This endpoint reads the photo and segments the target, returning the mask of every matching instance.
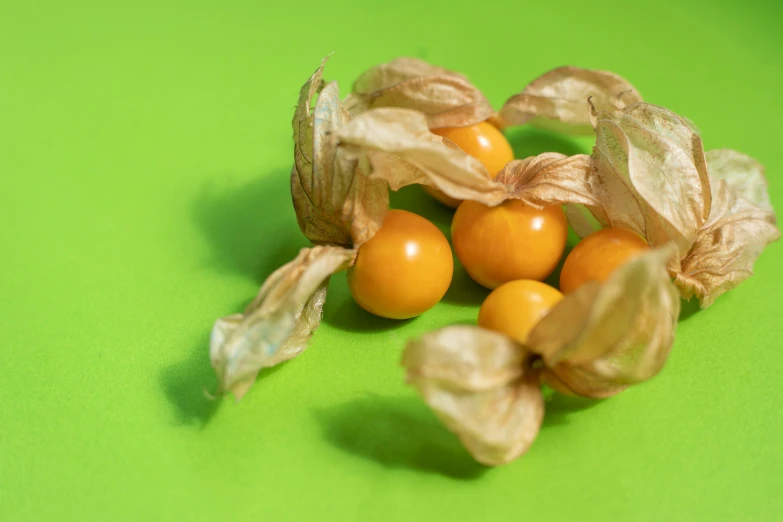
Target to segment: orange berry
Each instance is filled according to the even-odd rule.
[[[449,139],[467,154],[479,160],[487,170],[491,178],[495,178],[505,165],[514,159],[514,153],[504,134],[497,127],[486,121],[465,127],[449,127],[431,130],[433,133]],[[453,208],[457,207],[461,201],[446,195],[439,190],[424,186],[425,191],[440,202]]]
[[[473,201],[465,201],[459,207],[452,220],[452,241],[456,255],[470,276],[481,285],[491,289],[507,282],[519,279],[543,280],[554,271],[563,253],[567,237],[567,221],[561,206],[552,206],[539,210],[528,206],[518,200],[509,200],[495,207],[489,207]]]
[[[359,248],[355,265],[348,270],[348,284],[350,292],[357,304],[370,313],[392,319],[405,319],[419,315],[437,304],[445,294],[451,282],[453,271],[452,253],[447,239],[437,227],[424,218],[413,213],[401,210],[389,210],[382,226],[375,236]]]
[[[479,326],[505,334],[521,343],[526,342],[529,333],[542,318],[563,298],[563,294],[554,288],[541,282],[532,280],[517,280],[503,284],[491,292],[480,307],[478,321]]]
[[[589,235],[579,242],[567,257],[560,275],[560,290],[564,293],[570,293],[589,281],[597,281],[602,282],[608,279],[614,270],[631,259],[649,248],[648,244],[637,234],[629,230],[617,228],[606,228]]]

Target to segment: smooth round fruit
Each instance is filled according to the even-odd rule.
[[[617,228],[606,228],[589,235],[579,242],[567,257],[562,269],[560,279],[560,290],[564,293],[570,293],[589,281],[597,281],[602,282],[609,278],[612,272],[633,257],[649,249],[648,244],[637,234],[629,230]]]
[[[350,292],[357,304],[372,314],[393,319],[406,319],[419,315],[437,304],[448,290],[453,274],[453,262],[452,253],[447,239],[437,227],[419,215],[401,210],[389,210],[381,228],[374,237],[360,247],[354,266],[348,270],[348,284]]]
[[[432,132],[450,140],[467,154],[479,160],[487,170],[491,178],[495,178],[505,165],[514,159],[514,153],[504,134],[496,127],[487,121],[464,127],[452,127],[433,129]],[[455,208],[460,204],[461,200],[453,198],[436,189],[424,186],[424,190],[433,197],[445,205]]]
[[[469,275],[482,286],[492,289],[506,282],[521,279],[543,280],[555,269],[563,253],[567,237],[567,221],[561,206],[552,206],[539,210],[528,206],[518,200],[509,200],[493,208],[473,201],[465,201],[459,207],[452,220],[452,241],[455,253]]]
[[[505,334],[518,341],[524,343],[534,326],[563,298],[563,294],[554,288],[541,282],[532,280],[518,280],[503,284],[490,293],[479,309],[478,322],[479,326]]]

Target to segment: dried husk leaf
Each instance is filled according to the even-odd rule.
[[[273,366],[291,358],[302,352],[320,322],[329,276],[348,267],[353,261],[356,251],[334,246],[316,246],[308,249],[302,249],[295,259],[277,270],[266,280],[255,299],[242,314],[237,314],[218,319],[213,328],[210,344],[210,359],[219,381],[218,393],[232,392],[238,400],[247,392],[261,369]]]
[[[363,73],[353,85],[353,91],[345,100],[346,107],[355,115],[374,108],[394,107],[416,110],[426,115],[427,123],[430,128],[457,127],[471,125],[489,119],[494,113],[492,107],[479,89],[472,85],[464,76],[442,68],[434,66],[422,60],[403,57],[374,67]]]
[[[371,110],[357,116],[348,124],[338,131],[341,148],[359,160],[360,164],[371,171],[371,178],[384,180],[394,190],[406,185],[417,183],[431,186],[456,199],[471,199],[489,205],[496,205],[510,197],[505,186],[492,180],[482,164],[443,138],[430,132],[424,114],[408,109],[385,108]]]
[[[527,451],[539,431],[544,412],[544,405],[537,371],[531,367],[531,354],[520,345],[505,336],[473,326],[450,326],[408,342],[402,361],[407,371],[407,379],[421,394],[426,402],[450,430],[454,432],[477,461],[489,465],[500,465],[510,461]]]
[[[351,115],[339,99],[339,91],[335,81],[324,85],[322,75],[323,63],[301,90],[293,121],[295,153],[295,163],[291,178],[291,192],[298,223],[304,235],[314,243],[357,247],[371,238],[380,227],[388,207],[388,189],[381,180],[371,180],[358,171],[355,159],[346,156],[337,147],[336,132],[351,120]],[[311,111],[311,99],[319,93],[315,108]]]
[[[703,308],[710,306],[718,296],[733,288],[752,274],[753,264],[767,245],[780,237],[775,215],[770,204],[762,165],[750,157],[729,149],[709,151],[706,156],[712,187],[713,204],[708,222],[699,231],[693,247],[682,260],[675,282],[685,299],[697,296]]]
[[[664,108],[645,103],[639,103],[623,109],[602,110],[594,108],[593,117],[596,134],[596,145],[592,155],[593,167],[592,190],[600,204],[589,208],[601,225],[630,229],[645,237],[650,245],[657,246],[674,242],[681,255],[688,251],[709,215],[711,204],[711,196],[705,158],[701,140],[687,120]]]
[[[541,208],[554,204],[562,205],[568,203],[591,205],[597,204],[590,187],[591,168],[590,157],[585,155],[568,156],[558,153],[543,153],[536,156],[510,162],[496,177],[496,181],[506,186],[510,194],[527,205],[537,208]]]
[[[340,146],[357,158],[361,166],[371,172],[369,177],[385,180],[393,190],[416,183],[434,187],[452,198],[477,201],[493,207],[513,197],[537,208],[554,204],[577,203],[594,205],[599,202],[592,195],[590,184],[590,157],[583,155],[568,157],[558,153],[547,153],[521,160],[510,162],[493,181],[482,164],[443,138],[429,132],[422,113],[403,109],[374,109],[358,116],[339,131]]]
[[[567,66],[554,69],[533,80],[522,92],[508,99],[499,113],[499,119],[506,125],[520,125],[528,123],[565,133],[590,135],[593,131],[587,99],[592,99],[593,104],[601,110],[627,107],[643,100],[641,96],[627,80],[611,72],[585,69]]]
[[[644,381],[656,375],[664,365],[674,340],[674,333],[680,309],[680,297],[669,276],[667,266],[674,253],[674,247],[662,247],[638,256],[617,269],[605,283],[590,282],[565,297],[532,331],[528,340],[528,348],[542,356],[547,369],[544,374],[545,382],[559,391],[597,398],[610,396],[630,385]]]

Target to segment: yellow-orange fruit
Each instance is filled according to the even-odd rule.
[[[649,248],[648,244],[637,234],[629,230],[617,228],[606,228],[589,235],[581,240],[569,254],[563,266],[560,277],[560,290],[564,293],[570,293],[589,281],[605,281],[618,267]]]
[[[541,282],[532,280],[517,280],[503,284],[490,293],[481,306],[478,317],[478,326],[503,333],[522,343],[526,341],[530,332],[541,319],[563,298],[563,294],[554,288]]]
[[[381,228],[374,237],[360,247],[355,265],[348,270],[348,284],[350,292],[357,304],[372,314],[393,319],[405,319],[419,315],[437,304],[448,290],[453,274],[453,261],[451,249],[446,238],[438,228],[426,219],[413,213],[401,210],[389,210]]]
[[[450,140],[466,153],[480,161],[487,170],[493,180],[506,164],[514,159],[513,151],[504,134],[497,127],[486,121],[465,127],[452,127],[433,129],[432,132]],[[453,208],[457,207],[461,201],[446,195],[439,190],[424,186],[425,191],[440,202]]]
[[[452,242],[456,255],[470,276],[481,285],[491,289],[507,282],[519,279],[544,280],[555,269],[563,253],[567,238],[567,221],[561,206],[552,206],[539,210],[526,205],[518,200],[509,200],[495,207],[489,207],[473,201],[465,201],[459,207],[452,220]]]

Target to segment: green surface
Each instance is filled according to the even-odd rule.
[[[558,398],[551,402],[543,429],[529,454],[509,466],[489,470],[476,466],[404,383],[398,361],[405,339],[448,323],[473,319],[483,293],[459,272],[453,289],[438,308],[401,326],[365,315],[350,301],[343,276],[333,278],[323,324],[307,354],[265,375],[241,404],[226,401],[215,411],[201,393],[215,385],[207,357],[209,329],[215,317],[239,310],[254,294],[263,277],[307,243],[298,233],[286,186],[292,158],[290,121],[297,92],[325,54],[335,51],[326,73],[344,88],[366,67],[402,55],[415,55],[468,74],[496,106],[538,74],[561,64],[610,69],[629,78],[649,101],[669,107],[698,123],[708,148],[733,147],[767,164],[773,204],[783,211],[783,165],[780,130],[783,39],[778,31],[782,11],[773,1],[523,2],[320,2],[262,7],[263,2],[143,2],[122,6],[109,2],[3,2],[0,12],[0,520],[611,520],[778,520],[783,509],[783,459],[780,373],[783,366],[781,283],[782,243],[771,246],[757,265],[756,276],[703,312],[685,314],[669,364],[654,381],[587,408]],[[512,135],[518,152],[587,151],[591,140],[569,141],[523,129]],[[449,215],[411,189],[393,199],[447,227]]]

